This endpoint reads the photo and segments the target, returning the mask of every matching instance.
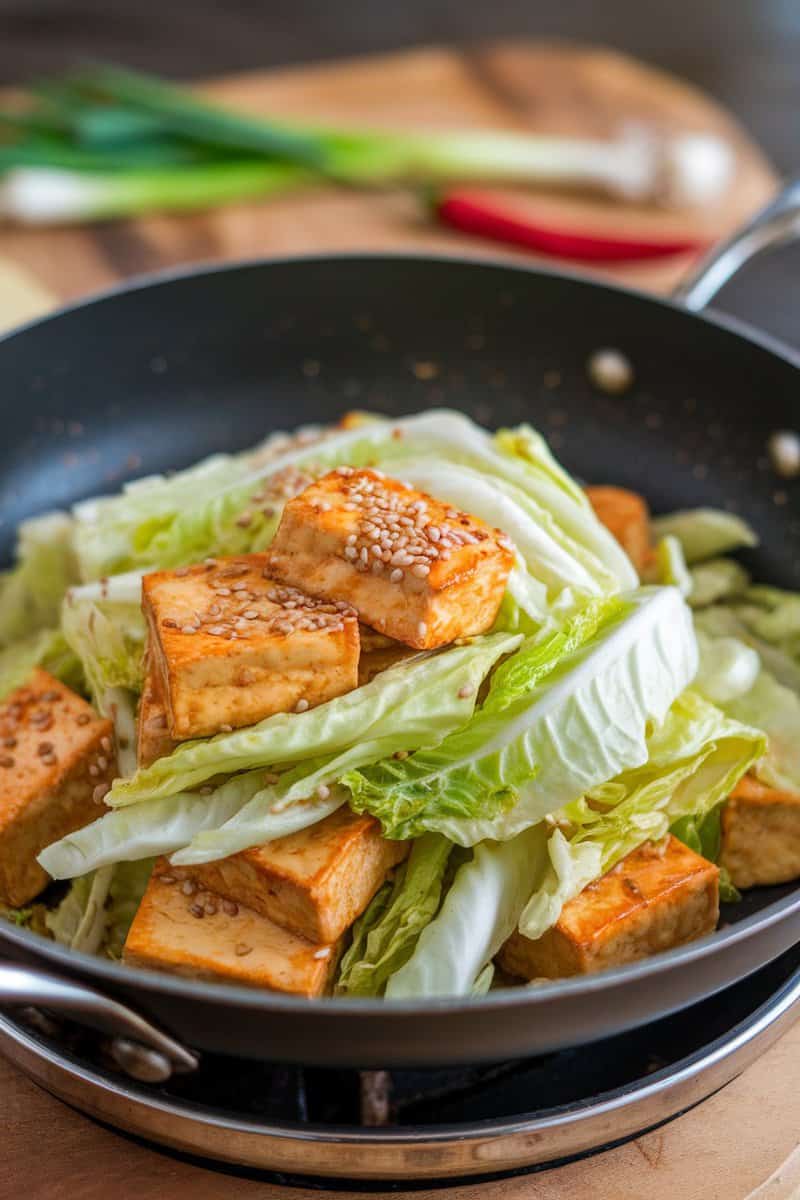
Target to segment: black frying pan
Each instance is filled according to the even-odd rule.
[[[730,319],[694,315],[679,305],[562,274],[455,260],[406,257],[343,257],[264,262],[197,271],[140,283],[36,323],[0,341],[2,549],[10,553],[16,524],[27,515],[116,487],[128,476],[185,465],[212,450],[242,448],[274,429],[334,419],[346,408],[364,407],[400,415],[440,404],[460,408],[488,427],[530,420],[548,435],[566,465],[584,480],[628,485],[646,493],[656,511],[691,505],[735,506],[755,525],[763,541],[749,562],[758,578],[800,589],[800,485],[779,481],[763,463],[764,446],[771,431],[798,424],[798,358]],[[306,1001],[132,970],[80,955],[0,922],[0,951],[80,984],[55,996],[51,980],[6,968],[0,986],[21,1001],[59,1004],[116,1027],[127,1018],[85,987],[123,999],[192,1046],[267,1059],[362,1066],[427,1065],[506,1058],[590,1040],[645,1022],[706,996],[761,966],[800,938],[800,888],[761,889],[725,914],[726,927],[700,942],[619,970],[538,987],[510,989],[479,999],[409,1003],[339,1000]],[[622,348],[636,367],[636,385],[622,397],[600,393],[586,380],[586,358],[601,345]],[[716,262],[716,283],[731,263],[782,232],[787,220],[778,209]],[[706,279],[687,294],[694,305],[715,287]]]

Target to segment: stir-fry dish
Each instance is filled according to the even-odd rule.
[[[754,531],[733,513],[704,509],[651,518],[645,499],[606,480],[585,489],[570,477],[530,426],[490,434],[457,412],[442,410],[399,419],[351,413],[336,426],[273,436],[248,453],[216,455],[187,470],[130,483],[122,492],[28,521],[19,530],[18,560],[0,589],[0,900],[4,917],[67,945],[152,970],[292,994],[414,998],[457,995],[581,974],[636,960],[709,934],[739,890],[800,877],[800,596],[755,584],[730,552],[756,544]]]

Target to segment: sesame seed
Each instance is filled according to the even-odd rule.
[[[254,620],[258,618],[259,614],[257,610],[252,609],[248,609],[243,612],[242,616],[247,620]]]
[[[216,903],[212,900],[207,900],[204,907],[205,914],[211,916],[216,915],[217,911],[217,907]]]
[[[252,952],[253,947],[242,943],[237,943],[235,947],[235,954],[240,957],[248,955]]]
[[[108,736],[104,736],[101,740],[101,747],[105,752],[106,754],[110,754],[112,751],[112,744],[111,740]]]
[[[181,889],[183,894],[187,896],[191,896],[194,895],[197,889],[196,885],[193,880],[188,879],[183,882]]]
[[[316,793],[317,797],[321,800],[325,800],[329,798],[330,794],[330,788],[324,784],[320,784],[316,789]]]
[[[419,638],[423,638],[427,635],[428,629],[427,623],[423,621],[419,621],[417,627],[417,633]]]
[[[103,771],[107,770],[108,766],[108,759],[102,755],[98,757],[97,764],[100,770]]]
[[[232,592],[239,592],[243,591],[247,589],[247,585],[244,581],[240,581],[233,584],[231,588]]]
[[[92,778],[96,778],[100,774],[100,770],[96,764],[92,763],[88,768],[89,774]]]
[[[176,882],[176,877],[167,873],[164,873],[158,876],[159,881],[170,886]]]
[[[313,953],[313,958],[319,960],[327,959],[330,955],[330,947],[322,947]]]
[[[428,576],[430,572],[430,566],[423,563],[416,563],[412,568],[412,574],[419,578],[424,578]]]
[[[474,690],[472,686],[467,684],[461,686],[457,693],[459,698],[465,699],[472,695]]]
[[[100,783],[95,788],[93,792],[93,801],[97,804],[101,803],[110,789],[109,785],[106,783]]]
[[[233,726],[229,724],[225,723],[226,724],[221,724],[219,728],[221,733],[229,733],[233,731]]]
[[[295,713],[303,713],[309,709],[309,704],[308,700],[304,698],[299,698],[295,706]]]
[[[399,583],[404,577],[404,573],[402,569],[398,567],[394,568],[390,575],[390,581],[393,583]]]
[[[228,587],[222,586],[224,587],[217,587],[216,590],[217,595],[223,596],[227,596],[231,595],[231,591]]]
[[[223,912],[227,915],[232,916],[236,916],[239,911],[238,905],[234,902],[223,898],[222,903]]]
[[[199,903],[195,903],[190,906],[188,911],[196,918],[200,919],[205,917],[205,910]]]
[[[181,627],[181,633],[186,634],[194,634],[199,631],[196,626],[190,625],[186,625]]]

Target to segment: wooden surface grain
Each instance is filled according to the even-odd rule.
[[[772,166],[738,125],[717,105],[692,88],[610,52],[531,44],[507,44],[474,47],[467,53],[437,48],[358,62],[233,77],[213,84],[214,93],[250,109],[383,125],[496,126],[604,133],[625,117],[644,117],[670,128],[709,128],[723,131],[737,147],[738,180],[723,204],[704,216],[670,218],[682,228],[718,237],[765,200],[776,184]],[[413,196],[398,191],[367,196],[323,191],[303,198],[244,205],[188,218],[155,217],[83,230],[0,231],[0,259],[27,273],[33,286],[20,285],[18,275],[0,273],[5,295],[0,320],[13,320],[13,294],[28,307],[77,298],[137,273],[198,260],[218,261],[261,254],[359,249],[422,249],[512,258],[517,254],[434,228]],[[557,1170],[494,1183],[412,1193],[418,1197],[458,1197],[462,1200],[601,1200],[646,1196],[647,1200],[743,1200],[785,1163],[784,1177],[797,1180],[792,1152],[798,1140],[798,1110],[794,1095],[800,1057],[800,1029],[796,1028],[741,1078],[691,1114],[626,1146]],[[214,1200],[218,1197],[309,1198],[319,1192],[290,1189],[245,1174],[237,1177],[153,1149],[97,1125],[43,1093],[8,1064],[0,1061],[0,1105],[4,1160],[0,1175],[0,1199],[91,1200],[135,1194],[141,1200]],[[678,261],[617,269],[614,276],[653,290],[667,291],[688,265]],[[540,205],[582,219],[608,220],[609,208],[602,200],[542,194]],[[633,207],[625,213],[630,229],[663,228],[664,216]],[[791,1194],[780,1180],[758,1196],[784,1200]]]
[[[669,213],[641,206],[612,206],[607,200],[542,191],[532,198],[539,209],[567,223],[622,227],[630,234],[664,233],[713,239],[725,235],[771,196],[778,178],[764,155],[726,112],[696,89],[611,51],[525,43],[497,43],[465,52],[436,48],[315,67],[236,76],[212,84],[210,92],[250,112],[386,128],[510,128],[595,136],[609,135],[625,121],[640,119],[664,131],[707,130],[726,136],[736,150],[736,175],[726,196],[709,209]],[[352,250],[425,250],[532,262],[531,256],[439,227],[431,218],[423,201],[409,190],[366,193],[322,188],[315,191],[183,217],[153,216],[81,229],[5,229],[0,232],[0,255],[26,268],[64,301],[107,287],[129,275],[199,261],[220,261],[264,255]],[[686,255],[654,262],[620,265],[602,272],[617,280],[663,292],[675,285],[691,261]]]

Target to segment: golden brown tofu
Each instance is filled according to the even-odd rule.
[[[722,840],[720,862],[727,870],[734,885],[744,889],[756,886],[780,884],[800,878],[800,794],[774,789],[763,785],[750,776],[745,776],[738,783],[722,812]]]
[[[647,843],[631,852],[604,876],[590,885],[565,905],[557,924],[540,938],[532,941],[516,931],[503,946],[498,959],[500,968],[521,979],[557,978],[589,973],[634,961],[699,938],[715,929],[719,913],[718,868],[669,835],[661,844]]]
[[[143,608],[149,625],[150,651],[166,706],[169,734],[179,740],[250,725],[278,712],[303,711],[357,687],[359,640],[357,616],[347,603],[313,599],[294,588],[277,583],[267,572],[267,557],[260,553],[149,574],[143,578]]]
[[[228,857],[184,870],[173,868],[175,875],[189,875],[201,886],[248,907],[293,932],[317,943],[335,942],[367,906],[390,869],[406,857],[410,845],[381,837],[379,824],[372,817],[355,814],[345,805],[322,821],[296,833]]]
[[[463,637],[485,632],[495,619],[514,560],[513,546],[505,535],[474,518],[373,470],[339,467],[287,503],[270,552],[271,569],[275,576],[316,596],[334,597],[351,603],[371,628],[415,648],[433,648]]]
[[[613,486],[591,486],[586,489],[587,495],[599,519],[622,546],[640,574],[651,566],[653,557],[649,507],[644,499],[637,493]]]
[[[23,905],[37,895],[50,879],[35,859],[45,847],[102,815],[103,799],[117,771],[112,722],[99,717],[83,699],[43,670],[35,670],[27,683],[10,694],[0,708],[0,902],[13,906]]]
[[[178,880],[165,859],[159,859],[128,934],[122,957],[127,964],[199,979],[214,980],[312,997],[325,993],[337,962],[337,946],[314,944],[291,933],[253,911]]]
[[[153,668],[149,651],[146,658],[144,684],[139,704],[137,719],[137,763],[139,767],[145,767],[160,758],[169,755],[179,743],[170,735],[168,724],[167,709],[161,691],[159,674]]]

